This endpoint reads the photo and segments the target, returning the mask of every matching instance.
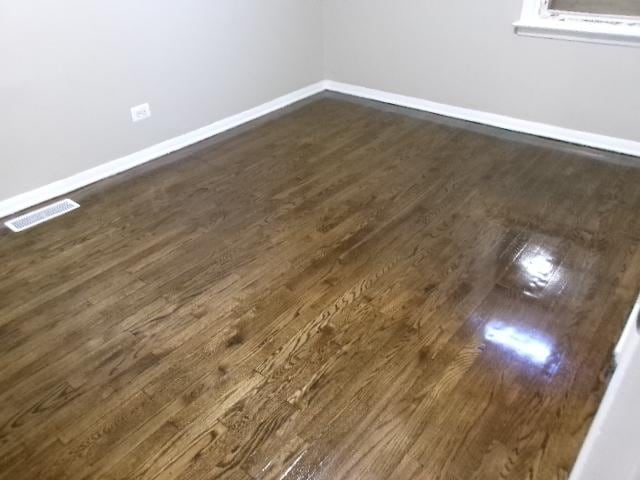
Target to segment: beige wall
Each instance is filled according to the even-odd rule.
[[[96,166],[258,105],[322,79],[321,0],[95,0],[0,0],[0,200],[16,195]],[[152,119],[134,124],[130,120],[130,107],[145,102],[151,103]]]
[[[448,104],[599,134],[640,141],[640,49],[515,36],[511,22],[519,19],[522,0],[496,0],[489,3],[475,0],[325,0],[325,73],[329,79]]]

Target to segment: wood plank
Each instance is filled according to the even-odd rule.
[[[0,479],[299,479],[383,478],[518,479],[566,479],[608,382],[611,352],[640,286],[640,169],[624,156],[584,149],[327,92],[258,121],[72,194],[83,208],[19,235],[0,230],[0,402]]]

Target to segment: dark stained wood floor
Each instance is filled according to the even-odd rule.
[[[612,351],[640,285],[640,171],[624,157],[325,93],[244,128],[72,194],[83,208],[23,234],[0,232],[0,478],[5,479],[430,479],[566,479],[606,386]]]

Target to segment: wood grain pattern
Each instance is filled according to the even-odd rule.
[[[326,93],[229,133],[74,193],[83,208],[21,234],[0,232],[0,479],[403,479],[566,479],[606,386],[611,353],[640,283],[640,171],[629,158]]]

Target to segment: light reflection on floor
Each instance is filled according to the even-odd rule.
[[[534,255],[528,255],[521,259],[520,264],[529,275],[534,278],[544,278],[549,276],[552,272],[554,268],[554,264],[550,255],[543,251]]]
[[[526,360],[536,365],[542,366],[546,365],[553,353],[553,347],[549,342],[534,334],[501,322],[493,321],[485,326],[484,334],[484,338],[488,341],[506,348]]]
[[[534,298],[539,298],[550,282],[556,269],[553,256],[551,255],[543,248],[538,247],[531,251],[527,251],[519,258],[517,263],[522,281],[524,295]]]

